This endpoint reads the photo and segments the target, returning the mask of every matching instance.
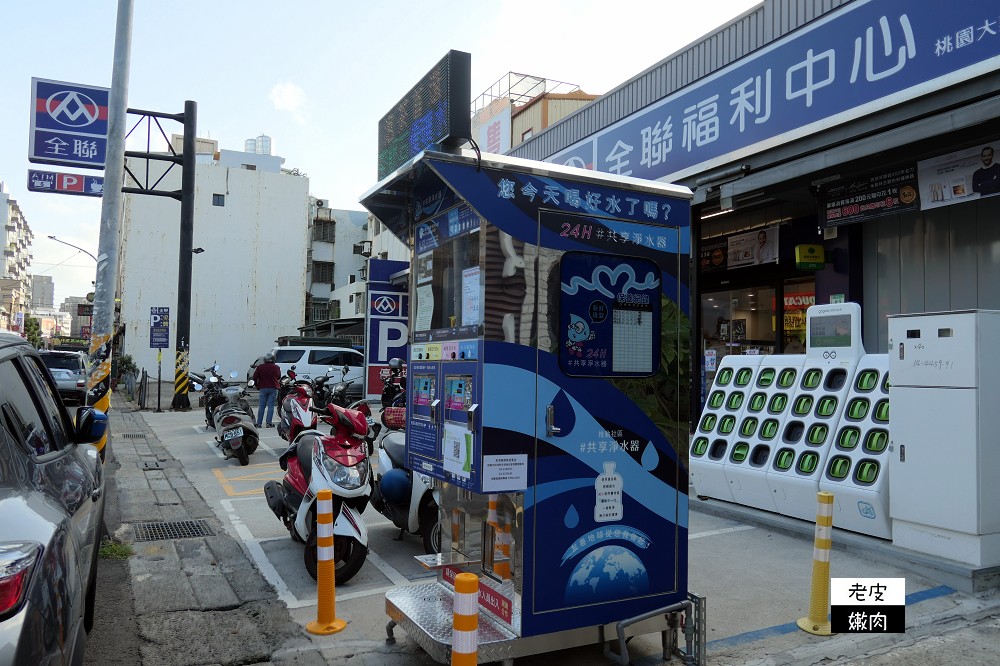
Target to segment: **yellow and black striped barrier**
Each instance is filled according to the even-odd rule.
[[[88,356],[95,361],[88,376],[87,404],[106,414],[110,411],[110,398],[111,344],[112,336],[108,334],[91,337]],[[106,448],[108,432],[94,445],[98,450],[102,462],[106,459]]]
[[[189,352],[186,350],[177,350],[175,358],[175,371],[174,394],[172,405],[173,410],[190,410],[190,404],[188,397],[189,387]]]

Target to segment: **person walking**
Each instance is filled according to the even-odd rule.
[[[264,416],[265,406],[267,410],[266,427],[274,427],[272,421],[276,398],[281,376],[281,370],[275,362],[275,355],[269,351],[264,358],[264,362],[255,368],[252,379],[259,390],[259,401],[256,426],[260,428]]]

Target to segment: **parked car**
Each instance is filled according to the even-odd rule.
[[[42,361],[50,371],[61,370],[69,371],[72,376],[68,379],[63,376],[57,377],[52,373],[57,382],[58,390],[64,401],[82,405],[86,403],[88,369],[86,357],[82,352],[44,350],[39,352]]]
[[[19,336],[0,332],[0,534],[0,664],[82,664],[86,633],[93,627],[98,555],[102,533],[105,496],[103,468],[97,449],[88,444],[101,440],[107,429],[107,416],[91,407],[79,406],[74,417],[64,408],[57,389],[38,352]]]
[[[291,366],[295,365],[298,378],[309,380],[326,374],[332,369],[332,374],[339,382],[343,376],[345,380],[354,380],[347,392],[348,399],[352,402],[362,397],[364,389],[364,355],[355,349],[347,347],[299,346],[279,346],[271,349],[283,376]],[[346,376],[342,375],[343,366],[348,366],[349,370]]]

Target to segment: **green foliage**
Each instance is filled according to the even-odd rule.
[[[25,317],[25,330],[26,338],[33,347],[40,348],[42,343],[40,324],[39,319],[32,317]]]
[[[134,552],[130,544],[113,539],[107,539],[102,542],[99,552],[100,557],[106,559],[124,560],[134,554]]]
[[[127,354],[122,354],[115,360],[117,373],[116,378],[138,374],[139,370],[131,355]]]

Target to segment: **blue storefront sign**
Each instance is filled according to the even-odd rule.
[[[1000,15],[993,0],[972,0],[948,4],[946,12],[938,3],[916,3],[905,0],[859,0],[823,17],[808,26],[714,74],[684,88],[551,157],[547,161],[611,173],[647,179],[673,181],[895,105],[996,69],[1000,63]]]
[[[169,307],[150,307],[150,348],[158,348],[160,349],[169,348]]]
[[[29,140],[29,161],[35,163],[59,164],[98,169],[104,169],[107,150],[109,88],[105,88],[36,78],[32,78],[32,107]]]

